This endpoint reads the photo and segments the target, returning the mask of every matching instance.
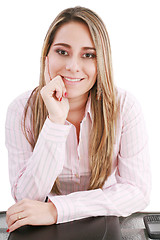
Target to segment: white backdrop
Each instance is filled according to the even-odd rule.
[[[17,0],[6,0],[0,3],[0,105],[0,182],[0,211],[5,210],[14,203],[10,191],[10,187],[8,173],[8,168],[7,151],[5,147],[5,137],[4,130],[7,107],[12,100],[20,94],[37,86],[39,79],[40,58],[41,50],[44,38],[50,24],[57,14],[65,8],[77,6],[78,5],[90,8],[98,13],[106,24],[109,33],[111,44],[113,61],[114,77],[116,85],[129,91],[138,99],[141,104],[145,118],[149,137],[152,174],[152,191],[150,204],[146,210],[151,211],[160,211],[159,194],[159,190],[160,176],[159,172],[160,166],[159,147],[160,129],[160,107],[159,109],[160,100],[160,16],[159,12],[160,8],[160,0],[100,0],[96,1],[90,0],[60,0],[56,1],[52,0],[29,0],[25,1]]]

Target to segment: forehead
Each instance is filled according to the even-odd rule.
[[[54,38],[53,43],[56,43],[61,42],[66,43],[70,45],[74,45],[77,44],[90,47],[94,47],[94,45],[88,26],[84,23],[74,21],[76,22],[71,22],[63,24],[57,31]]]

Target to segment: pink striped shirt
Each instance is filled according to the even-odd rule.
[[[134,212],[142,210],[148,205],[151,186],[150,166],[147,135],[140,105],[132,95],[123,90],[118,89],[118,97],[120,108],[117,125],[116,137],[114,147],[114,153],[112,167],[112,173],[105,183],[102,189],[91,190],[87,190],[89,182],[90,172],[88,156],[88,142],[92,121],[92,116],[90,106],[90,98],[87,104],[84,118],[80,126],[80,130],[79,143],[77,142],[76,129],[72,124],[66,121],[65,125],[59,125],[52,122],[47,118],[41,131],[37,142],[33,151],[31,146],[26,139],[21,128],[21,121],[23,114],[24,107],[31,92],[28,92],[20,96],[10,104],[7,114],[6,123],[6,145],[8,150],[9,168],[9,172],[12,195],[16,201],[26,198],[44,201],[47,195],[57,208],[58,216],[57,224],[92,216],[102,216],[106,215],[127,216]],[[61,195],[57,196],[51,192],[52,187],[57,177],[59,178]],[[32,135],[30,123],[30,118],[28,115],[27,126],[30,136],[32,140]]]

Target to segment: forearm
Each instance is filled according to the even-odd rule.
[[[36,150],[30,159],[28,160],[26,168],[17,179],[17,182],[15,182],[14,187],[14,193],[17,201],[22,200],[20,199],[26,198],[38,200],[42,200],[43,201],[48,193],[50,192],[53,185],[56,179],[62,170],[63,166],[64,158],[63,145],[58,146],[53,143],[49,142],[44,142],[44,144],[38,146]],[[47,150],[48,147],[48,152]],[[59,152],[62,151],[61,153]]]
[[[69,126],[58,126],[52,123],[47,119],[43,127],[36,144],[33,152],[27,153],[27,145],[22,146],[17,150],[19,146],[18,142],[12,144],[12,149],[9,143],[9,157],[10,177],[12,188],[12,194],[16,201],[26,198],[38,200],[44,200],[46,196],[50,192],[55,181],[58,176],[62,170],[64,162],[65,156],[65,144],[66,140],[69,130]],[[58,127],[60,127],[61,131],[57,130]],[[9,138],[7,142],[11,142]],[[24,144],[25,144],[27,140],[24,140]],[[27,159],[23,159],[27,157]],[[22,156],[21,151],[23,154]]]
[[[144,196],[142,191],[135,186],[128,184],[116,184],[104,190],[99,189],[87,191],[76,192],[68,195],[58,196],[55,197],[50,195],[49,198],[53,202],[57,209],[58,216],[57,223],[61,223],[80,219],[95,216],[107,216],[111,215],[118,216],[127,216],[134,212],[139,211],[143,209],[147,206],[149,200],[149,196]]]

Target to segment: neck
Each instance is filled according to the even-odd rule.
[[[88,99],[88,93],[84,96],[85,95],[81,96],[80,96],[76,98],[72,98],[68,99],[69,101],[69,105],[70,107],[67,119],[68,121],[74,124],[76,123],[80,123],[82,121],[85,111],[86,104]]]

